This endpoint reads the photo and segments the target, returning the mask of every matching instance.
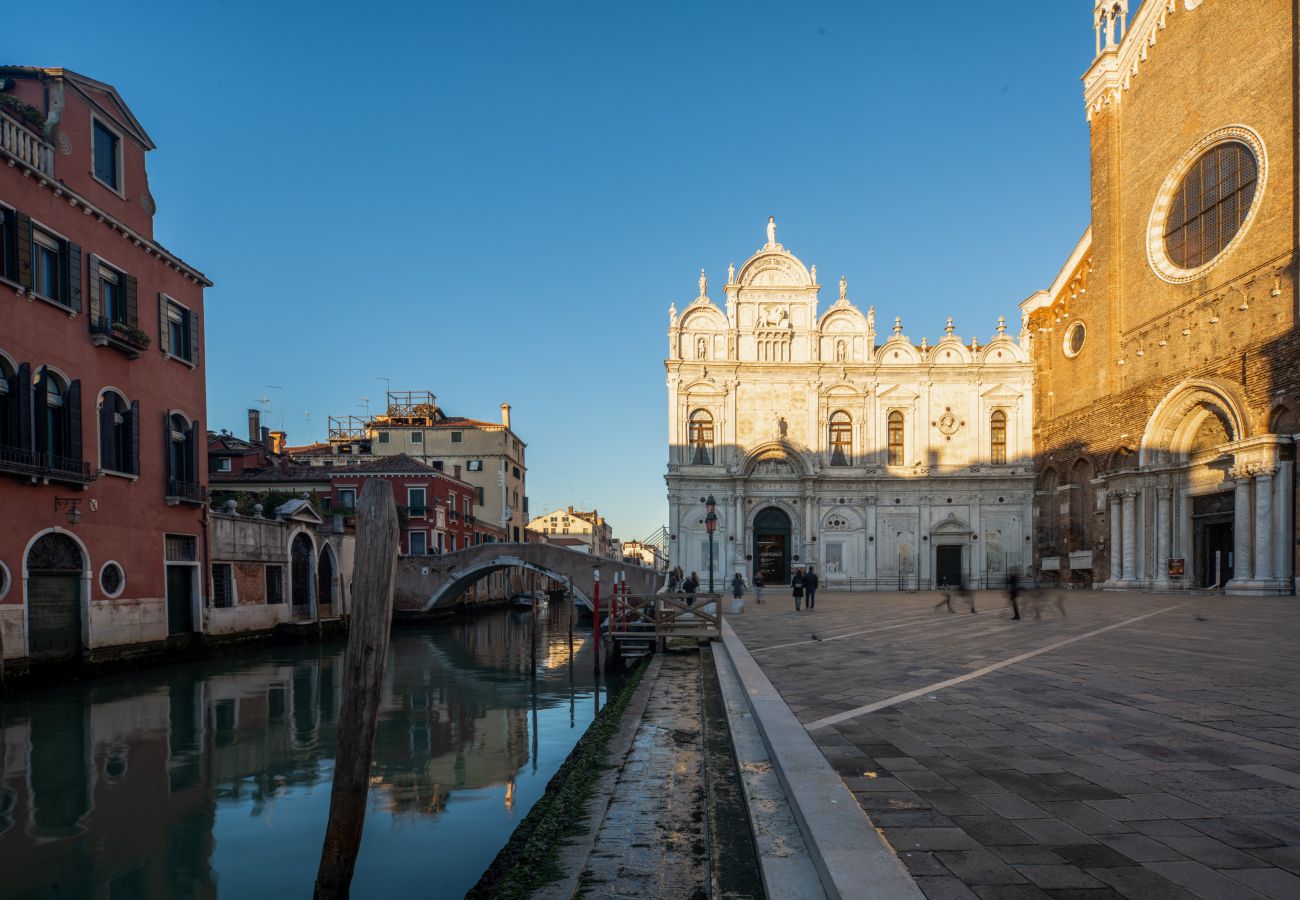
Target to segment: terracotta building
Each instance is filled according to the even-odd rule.
[[[1290,0],[1146,0],[1130,19],[1128,0],[1107,0],[1095,4],[1096,58],[1083,77],[1092,162],[1090,225],[1052,286],[1022,303],[1023,329],[1035,364],[1036,564],[1050,576],[1113,588],[1223,587],[1230,593],[1292,593],[1296,569],[1294,448],[1300,424],[1300,338],[1297,334],[1297,250],[1296,117],[1298,94],[1296,7]]]
[[[92,657],[118,648],[154,644],[202,630],[205,469],[204,452],[203,290],[211,284],[205,276],[156,241],[145,157],[155,144],[113,87],[67,70],[0,66],[0,421],[0,631],[4,658],[69,659]]]

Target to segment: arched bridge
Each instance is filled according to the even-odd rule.
[[[603,596],[608,596],[616,572],[625,577],[631,594],[655,593],[667,577],[647,567],[599,557],[557,546],[537,543],[490,543],[443,555],[401,557],[398,562],[395,592],[395,609],[404,612],[420,612],[451,605],[475,582],[497,571],[517,567],[531,570],[561,581],[571,582],[576,602],[591,609],[594,594],[595,572],[598,566]]]

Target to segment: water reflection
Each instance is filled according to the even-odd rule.
[[[0,896],[25,898],[297,897],[309,894],[324,832],[339,713],[343,646],[276,649],[25,694],[0,702]],[[543,789],[602,701],[586,630],[568,639],[567,607],[541,615],[535,635],[529,613],[503,612],[427,630],[399,630],[393,637],[376,742],[367,825],[352,894],[359,899],[409,889],[423,896],[459,896],[472,884]]]

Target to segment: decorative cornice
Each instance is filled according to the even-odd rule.
[[[1152,48],[1156,46],[1159,33],[1168,26],[1169,15],[1182,9],[1188,11],[1197,9],[1205,0],[1145,0],[1119,45],[1103,50],[1082,77],[1088,122],[1107,106],[1117,104],[1136,76]]]

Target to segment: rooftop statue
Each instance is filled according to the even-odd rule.
[[[845,277],[841,276],[839,283],[839,300],[847,300],[847,282]]]
[[[703,297],[707,295],[707,280],[704,269],[702,267],[699,278],[699,296]]]
[[[767,234],[767,242],[769,246],[775,245],[776,241],[775,235],[776,231],[775,219],[774,216],[769,216],[769,220],[766,228]]]

